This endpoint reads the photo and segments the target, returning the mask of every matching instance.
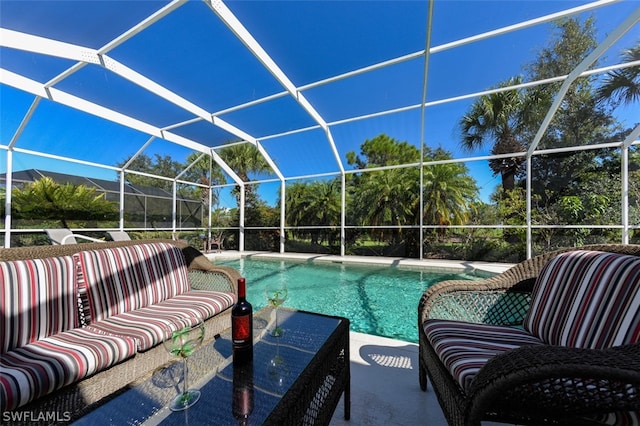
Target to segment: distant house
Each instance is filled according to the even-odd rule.
[[[126,227],[143,227],[170,228],[172,224],[173,198],[172,194],[160,188],[129,184],[125,182],[124,189],[124,211]],[[87,187],[95,188],[100,193],[104,193],[107,200],[119,203],[120,199],[120,182],[66,174],[35,169],[12,172],[13,185],[18,186],[38,180],[44,177],[48,177],[61,184],[83,185]],[[177,222],[179,228],[188,227],[201,227],[203,222],[204,207],[200,199],[190,198],[177,194]],[[6,187],[6,174],[2,173],[0,177],[0,186]]]

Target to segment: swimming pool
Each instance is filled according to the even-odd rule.
[[[247,297],[254,307],[254,311],[266,306],[265,286],[269,283],[284,282],[288,285],[288,297],[284,306],[304,310],[346,317],[351,320],[351,330],[411,342],[417,342],[417,305],[424,290],[435,283],[451,279],[480,279],[467,274],[443,273],[403,269],[395,267],[344,263],[319,263],[290,260],[259,260],[242,258],[238,260],[216,261],[216,264],[230,266],[240,271],[247,281]]]

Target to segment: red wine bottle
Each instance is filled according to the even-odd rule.
[[[239,357],[244,358],[252,358],[253,348],[253,328],[252,305],[246,299],[246,283],[245,278],[238,278],[238,300],[232,309],[232,337],[234,360]]]

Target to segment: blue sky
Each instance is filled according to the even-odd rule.
[[[298,87],[358,69],[425,49],[427,3],[416,1],[233,1],[226,4],[294,84]],[[280,85],[201,1],[191,1],[107,54],[212,113],[283,91]],[[1,27],[49,37],[97,49],[164,5],[163,1],[1,1],[0,8]],[[518,73],[550,39],[550,24],[545,24],[431,55],[428,102],[485,90]],[[42,99],[16,147],[114,166],[137,151],[150,138],[147,134]],[[268,136],[316,124],[290,95],[254,107],[219,115],[261,141],[286,177],[338,171],[325,134],[320,129],[272,138]],[[420,58],[302,92],[328,123],[421,103],[424,60]],[[583,1],[435,1],[431,46],[437,46],[505,26],[587,3]],[[93,64],[82,69],[53,87],[126,113],[158,127],[171,126],[194,116]],[[420,110],[407,112],[330,127],[342,161],[348,151],[358,151],[361,143],[382,133],[418,145],[422,139]],[[432,147],[442,146],[458,157],[486,155],[490,148],[471,153],[460,151],[457,123],[473,100],[466,100],[427,108],[425,142]],[[0,48],[1,67],[44,83],[70,67],[74,61]],[[34,98],[33,94],[0,84],[0,145],[8,145]],[[36,168],[115,180],[115,172],[16,153],[13,170]],[[638,0],[625,0],[579,16],[595,15],[600,41],[640,4]],[[235,137],[204,122],[178,128],[174,132],[214,147]],[[485,202],[499,181],[482,161],[467,164],[480,187]],[[192,151],[158,139],[144,153],[168,155],[182,162]],[[618,63],[620,50],[640,41],[640,30],[637,26],[608,52],[601,65]],[[615,112],[627,127],[638,121],[637,106]],[[272,203],[279,184],[262,184],[263,196]],[[6,156],[0,155],[0,172],[6,172]],[[224,204],[234,202],[226,194]]]

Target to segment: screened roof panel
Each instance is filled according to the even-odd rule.
[[[422,99],[422,91],[424,75],[424,58],[401,62],[392,66],[386,67],[306,90],[304,93],[328,122],[336,121],[403,107],[419,105]]]
[[[385,134],[390,137],[402,142],[407,142],[419,148],[421,140],[420,125],[416,126],[415,123],[420,123],[421,119],[421,109],[413,109],[393,114],[375,117],[360,121],[356,121],[338,125],[332,128],[332,133],[336,143],[337,148],[343,161],[345,169],[350,169],[354,167],[347,164],[346,159],[347,152],[353,151],[360,156],[360,146],[368,139],[373,139],[381,134]]]
[[[425,140],[428,145],[432,147],[442,147],[449,151],[456,157],[466,157],[472,155],[487,155],[491,149],[492,145],[488,144],[472,153],[464,150],[461,145],[461,131],[459,125],[460,120],[467,111],[474,100],[475,99],[468,99],[452,102],[431,106],[427,109],[425,117],[426,124],[425,133]]]
[[[299,86],[334,76],[376,63],[425,49],[426,2],[394,1],[314,1],[306,2],[284,1],[229,2],[228,6],[295,84]]]
[[[130,65],[140,72],[199,106],[211,112],[215,112],[264,97],[284,90],[272,76],[202,1],[192,1],[185,4],[114,49],[110,54],[115,59]]]
[[[68,93],[81,97],[104,107],[120,112],[137,119],[161,128],[173,124],[194,118],[195,116],[187,111],[120,76],[113,73],[102,67],[93,65],[87,65],[59,83],[56,87]]]
[[[434,5],[433,34],[432,44],[436,46],[515,24],[590,3],[588,0],[563,1],[549,1],[527,0],[511,1],[489,0],[481,1],[436,1]]]
[[[451,49],[438,52],[431,55],[429,71],[429,84],[427,94],[427,101],[431,102],[469,94],[482,92],[513,76],[522,75],[522,64],[535,53],[531,50],[523,49],[522,39],[529,39],[543,44],[544,37],[539,39],[531,36],[538,33],[530,29],[518,33],[508,34]],[[458,66],[450,67],[450,63],[458,63]],[[460,57],[465,60],[460,62]]]
[[[252,136],[259,138],[315,125],[317,124],[309,114],[290,95],[221,115],[220,117],[231,124],[241,128]]]
[[[240,139],[237,136],[218,127],[209,122],[202,120],[198,120],[198,121],[186,123],[178,127],[172,128],[171,131],[176,134],[198,142],[210,147],[217,147]]]
[[[327,138],[324,132],[320,129],[315,129],[309,131],[283,136],[277,138],[261,141],[262,144],[269,153],[280,169],[285,176],[304,176],[317,173],[327,173],[339,171],[339,167],[332,152]]]
[[[14,72],[25,76],[41,83],[46,83],[73,65],[73,61],[45,55],[40,55],[3,47],[0,50],[0,57],[2,61],[2,67]]]
[[[152,136],[156,138],[143,153],[169,155],[182,162],[190,154],[243,139],[258,139],[285,177],[335,172],[340,169],[325,130],[319,127],[327,122],[342,164],[348,151],[358,151],[361,143],[382,133],[420,146],[423,119],[421,104],[423,92],[428,1],[214,1],[210,2],[122,1],[1,1],[0,24],[4,28],[67,43],[50,47],[46,39],[27,42],[11,38],[18,48],[1,47],[2,145],[7,146],[36,96],[44,97],[16,143],[16,147],[113,166],[137,152]],[[586,5],[592,9],[579,13],[580,18],[595,15],[599,43],[639,7],[637,1],[600,2],[574,1],[465,1],[435,0],[425,114],[425,142],[431,146],[441,145],[456,155],[484,155],[484,149],[461,153],[457,123],[475,97],[458,100],[451,97],[480,93],[519,73],[550,40],[552,24],[546,15]],[[621,50],[639,43],[640,27],[638,23],[607,50],[597,66],[621,63]],[[523,28],[461,46],[461,40],[514,24]],[[632,107],[616,109],[629,126],[636,122]],[[84,65],[47,88],[41,86],[77,64]],[[75,46],[90,48],[81,61],[59,58],[79,53]],[[527,20],[546,18],[538,25],[526,27]],[[70,100],[55,92],[61,90],[79,98]],[[36,81],[38,85],[9,74],[5,70]],[[375,115],[398,108],[405,112]],[[387,60],[395,64],[379,68]],[[45,53],[31,53],[44,47]],[[377,68],[360,73],[366,67]]]
[[[97,49],[103,46],[156,11],[168,2],[162,1],[110,1],[106,0],[86,1],[65,0],[61,1],[37,0],[24,1],[2,1],[2,11],[0,19],[2,27]]]
[[[17,146],[21,148],[65,157],[114,166],[123,158],[136,152],[148,138],[146,135],[94,116],[47,100],[42,100],[39,104],[20,137]],[[69,151],[69,146],[74,146],[73,150]]]
[[[0,144],[7,144],[11,140],[28,110],[34,99],[32,95],[7,85],[0,85],[0,119],[2,124],[0,127]],[[11,98],[11,108],[6,108],[2,106]]]

